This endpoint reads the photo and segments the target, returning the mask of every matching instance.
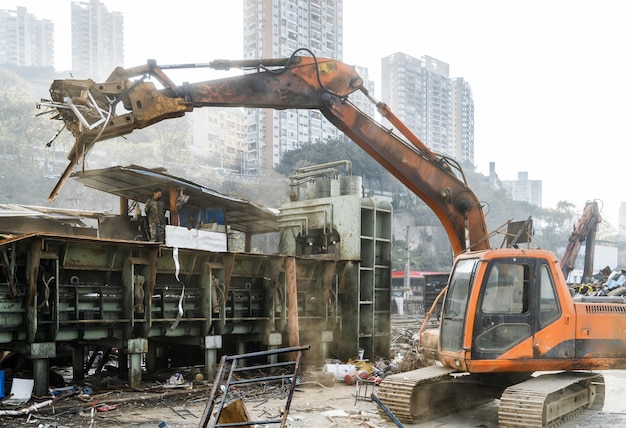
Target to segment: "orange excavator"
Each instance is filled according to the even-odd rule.
[[[332,59],[317,58],[308,50],[297,50],[291,58],[234,61],[220,60],[203,65],[219,69],[242,68],[246,73],[221,79],[177,86],[165,75],[165,70],[182,66],[160,67],[153,61],[135,68],[117,68],[104,83],[97,83],[91,80],[55,80],[50,88],[51,99],[41,103],[75,135],[76,143],[69,155],[70,165],[49,198],[54,198],[66,176],[96,142],[128,133],[205,106],[251,107],[278,109],[316,109],[426,203],[435,213],[445,228],[454,253],[454,264],[447,287],[442,293],[443,307],[438,328],[421,330],[420,351],[439,363],[430,367],[388,376],[379,387],[376,396],[399,421],[418,422],[473,405],[477,402],[499,398],[499,426],[524,427],[555,426],[561,422],[602,408],[605,392],[603,375],[591,371],[626,367],[626,307],[623,298],[582,297],[577,300],[573,298],[557,259],[551,252],[527,248],[512,243],[505,248],[492,248],[481,203],[466,183],[461,169],[454,159],[432,152],[393,114],[387,105],[374,99],[363,86],[363,81],[353,67]],[[378,112],[392,124],[393,129],[388,129],[358,109],[349,97],[356,91],[362,92],[376,105]],[[148,77],[154,78],[163,88],[158,88]]]

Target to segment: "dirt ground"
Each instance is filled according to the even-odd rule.
[[[118,389],[94,391],[93,395],[68,398],[55,398],[53,405],[41,408],[30,416],[0,416],[0,426],[5,427],[69,428],[118,427],[164,428],[197,427],[207,403],[211,384],[193,385],[192,389],[150,387],[141,392]],[[374,402],[364,400],[364,390],[356,400],[357,387],[338,382],[333,387],[324,387],[319,384],[305,382],[297,387],[291,403],[287,427],[390,428],[397,425],[380,417]],[[577,425],[565,425],[565,427],[596,428],[626,426],[626,371],[606,371],[607,397],[603,411],[585,422]],[[497,399],[478,408],[424,423],[404,425],[422,428],[449,427],[453,428],[468,427],[497,428]],[[287,387],[256,391],[244,397],[245,405],[252,419],[279,419],[281,410],[286,404],[284,392]],[[109,410],[91,412],[92,407]]]

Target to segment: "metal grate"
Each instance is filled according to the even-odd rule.
[[[621,315],[626,315],[626,305],[604,304],[586,304],[585,307],[587,314],[600,314]]]

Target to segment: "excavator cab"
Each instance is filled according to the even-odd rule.
[[[562,320],[563,309],[561,301],[573,303],[570,295],[558,295],[554,273],[551,268],[555,264],[547,252],[525,257],[516,249],[481,252],[459,256],[451,275],[444,302],[439,332],[425,332],[424,352],[440,359],[445,366],[461,370],[475,372],[531,372],[537,369],[531,361],[563,358],[574,353],[574,341],[568,340],[556,344],[553,337],[542,332],[557,322],[560,336],[565,332],[565,337],[574,337],[573,324]]]

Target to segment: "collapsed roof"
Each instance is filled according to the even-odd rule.
[[[278,230],[277,210],[264,207],[242,198],[226,195],[181,178],[167,174],[164,169],[150,169],[135,165],[128,166],[117,166],[101,169],[81,171],[73,173],[71,177],[88,187],[134,201],[145,203],[153,194],[158,187],[164,191],[171,189],[182,191],[184,195],[189,197],[184,206],[205,209],[203,208],[219,207],[223,209],[226,222],[232,229],[251,234],[274,232]]]

